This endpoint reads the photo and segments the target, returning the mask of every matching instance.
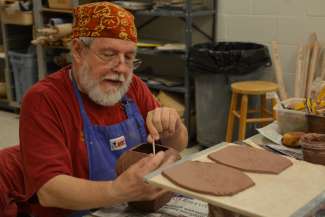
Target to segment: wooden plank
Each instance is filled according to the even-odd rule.
[[[317,68],[319,61],[320,48],[320,44],[318,40],[316,39],[313,44],[313,47],[311,56],[310,65],[308,73],[307,87],[306,94],[307,97],[310,97],[311,95],[312,84],[315,78]]]
[[[294,97],[299,97],[297,98],[303,97],[303,94],[301,90],[302,90],[301,86],[302,86],[304,81],[303,80],[303,70],[304,52],[304,46],[300,44],[298,49],[297,56],[296,69],[295,80],[294,93]]]
[[[277,82],[279,86],[279,92],[281,100],[284,100],[288,98],[287,92],[285,87],[284,78],[283,79],[284,74],[280,59],[279,49],[278,44],[276,41],[272,41],[272,61],[274,65],[275,69],[275,74]]]
[[[325,167],[323,166],[310,163],[289,158],[293,163],[293,165],[281,173],[277,175],[250,173],[245,173],[255,182],[255,186],[250,188],[235,195],[219,197],[196,193],[177,186],[172,183],[161,175],[163,168],[145,177],[150,184],[205,201],[214,206],[221,207],[236,212],[240,214],[249,216],[278,217],[299,216],[303,216],[316,209],[325,199]],[[188,160],[195,160],[211,162],[207,157],[208,154],[221,149],[231,144],[222,143],[215,146],[190,156],[167,167],[171,167]]]
[[[323,80],[324,82],[325,78],[325,53],[323,50],[322,61],[321,65],[322,64],[321,66],[320,73],[321,80]]]
[[[302,89],[304,94],[303,97],[306,97],[307,95],[308,85],[309,75],[310,61],[314,44],[314,43],[317,39],[317,37],[316,33],[311,33],[309,37],[308,42],[305,49],[306,49],[305,52],[303,75],[304,79],[303,80],[305,81],[302,87],[304,89]]]

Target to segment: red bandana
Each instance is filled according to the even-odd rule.
[[[137,38],[136,27],[134,21],[134,16],[129,12],[121,7],[109,2],[97,2],[93,3],[81,5],[73,9],[74,19],[72,38],[87,37],[106,37],[132,41],[137,43]]]

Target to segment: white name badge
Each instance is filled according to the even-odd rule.
[[[120,150],[126,148],[127,146],[124,135],[113,139],[110,139],[110,146],[112,151]]]

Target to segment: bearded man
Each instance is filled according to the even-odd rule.
[[[163,190],[152,187],[142,181],[144,176],[158,167],[165,157],[163,152],[143,159],[132,166],[118,177],[116,177],[115,168],[116,161],[121,154],[138,144],[160,140],[163,145],[170,146],[180,151],[187,145],[187,130],[176,111],[170,108],[161,108],[145,84],[132,71],[137,64],[136,57],[136,48],[137,36],[133,16],[126,10],[109,2],[98,2],[79,6],[73,9],[74,19],[71,54],[72,58],[72,65],[48,76],[34,85],[24,97],[21,108],[20,121],[20,143],[25,186],[25,192],[26,198],[34,198],[37,204],[32,207],[32,215],[37,217],[44,216],[50,217],[59,216],[83,216],[82,210],[87,210],[100,207],[106,207],[129,201],[150,200],[161,194]]]

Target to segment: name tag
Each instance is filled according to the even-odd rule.
[[[124,135],[113,139],[110,139],[110,144],[112,152],[113,151],[120,150],[126,148],[127,146]]]

